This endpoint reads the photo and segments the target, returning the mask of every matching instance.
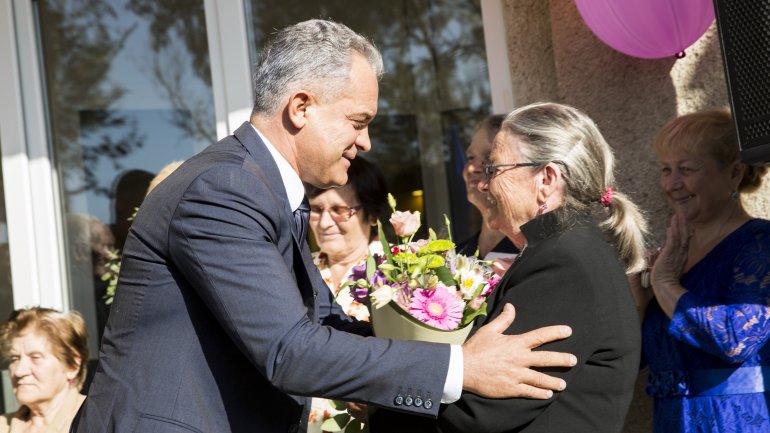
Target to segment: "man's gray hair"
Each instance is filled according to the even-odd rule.
[[[313,19],[292,25],[279,31],[265,47],[254,72],[255,103],[252,115],[269,115],[275,113],[290,93],[300,89],[304,89],[314,92],[315,96],[323,100],[334,100],[349,82],[353,53],[363,56],[368,62],[378,79],[383,75],[383,61],[379,51],[369,40],[342,24],[327,20]]]

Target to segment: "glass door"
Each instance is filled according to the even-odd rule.
[[[125,241],[131,217],[142,201],[151,180],[166,164],[187,158],[217,140],[206,24],[203,0],[166,1],[146,0],[37,0],[36,7],[47,102],[47,113],[55,165],[59,178],[63,211],[63,227],[72,308],[83,314],[89,327],[91,354],[95,355],[110,308],[105,302],[106,282],[102,280],[109,251],[119,251]]]
[[[372,150],[365,157],[375,162],[386,175],[389,188],[396,197],[400,208],[422,211],[427,217],[427,224],[439,230],[443,225],[443,213],[451,216],[456,239],[463,239],[478,229],[479,217],[467,202],[461,173],[464,162],[464,149],[470,141],[474,125],[492,111],[480,4],[479,0],[450,0],[439,2],[424,0],[371,0],[352,8],[350,1],[328,0],[313,2],[301,0],[244,0],[252,64],[258,59],[259,52],[273,30],[307,19],[322,17],[340,22],[369,37],[382,52],[386,73],[380,85],[379,112],[370,127]]]

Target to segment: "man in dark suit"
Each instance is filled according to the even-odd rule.
[[[377,112],[378,80],[383,70],[380,54],[366,39],[337,23],[313,19],[281,30],[266,49],[255,73],[256,102],[251,121],[183,164],[148,196],[134,220],[125,246],[120,280],[100,352],[99,366],[79,420],[78,433],[127,432],[304,432],[309,399],[303,396],[320,396],[366,403],[436,417],[439,403],[455,401],[463,389],[491,397],[524,396],[549,399],[554,389],[564,388],[564,381],[530,370],[530,366],[569,366],[576,362],[571,355],[530,350],[540,344],[567,336],[570,328],[554,326],[518,336],[501,335],[513,319],[512,308],[461,347],[417,342],[400,342],[359,336],[322,325],[326,322],[347,330],[357,327],[331,304],[327,289],[313,265],[303,234],[302,219],[293,211],[303,209],[303,182],[320,187],[345,185],[349,160],[370,148],[367,126]]]

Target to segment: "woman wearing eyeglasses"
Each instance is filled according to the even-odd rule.
[[[352,268],[365,262],[370,250],[383,252],[377,236],[377,220],[388,213],[387,188],[382,174],[377,167],[359,156],[352,160],[348,172],[348,183],[343,187],[331,189],[310,188],[307,192],[310,208],[309,225],[320,250],[314,257],[315,263],[338,304],[347,315],[362,321],[369,321],[369,312],[365,305],[353,300],[348,291],[338,294],[340,287],[350,274]],[[320,432],[323,421],[338,413],[330,404],[328,400],[313,398],[307,432]],[[364,417],[366,412],[365,408],[360,408],[355,415]]]
[[[516,306],[516,319],[505,334],[517,334],[544,326],[565,323],[573,328],[571,338],[543,345],[543,350],[575,353],[578,363],[574,368],[548,371],[566,381],[567,387],[547,400],[521,399],[491,399],[464,392],[460,400],[441,409],[435,430],[442,432],[518,432],[537,433],[570,432],[621,433],[631,400],[641,352],[640,325],[626,275],[644,268],[644,234],[646,223],[634,204],[624,195],[616,191],[612,151],[591,119],[572,107],[551,103],[540,103],[519,108],[508,115],[495,139],[481,188],[489,193],[491,203],[489,219],[490,226],[503,232],[521,251],[498,285],[489,301],[488,315],[476,321],[474,331],[498,316],[506,302]],[[408,424],[388,430],[401,433],[432,430],[410,428]]]

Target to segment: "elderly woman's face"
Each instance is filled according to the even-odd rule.
[[[480,210],[484,211],[488,206],[488,201],[487,194],[479,189],[479,185],[484,179],[484,163],[488,161],[492,145],[488,138],[488,131],[484,128],[480,128],[473,136],[470,144],[466,152],[466,163],[463,170],[463,178],[465,182],[468,201]]]
[[[352,186],[346,186],[328,190],[309,200],[311,210],[310,219],[310,226],[321,251],[333,257],[345,256],[366,248],[369,243],[371,221],[365,217],[359,201]]]
[[[538,213],[536,173],[537,169],[530,167],[498,167],[482,188],[488,189],[490,205],[490,212],[488,222],[491,227],[505,233],[519,248],[527,242],[521,233],[520,226],[533,219]],[[529,162],[519,152],[520,140],[508,134],[499,133],[495,138],[490,158],[490,165],[522,163]]]
[[[17,400],[21,404],[33,408],[48,402],[68,389],[68,380],[74,380],[78,371],[72,369],[54,355],[50,343],[43,333],[32,331],[28,331],[11,340],[11,344],[9,369],[13,390]]]
[[[674,211],[682,215],[690,222],[705,222],[720,214],[731,201],[730,196],[736,186],[730,174],[732,167],[722,168],[712,156],[692,153],[677,149],[669,149],[658,156],[660,168],[660,186],[666,197],[669,204]]]

